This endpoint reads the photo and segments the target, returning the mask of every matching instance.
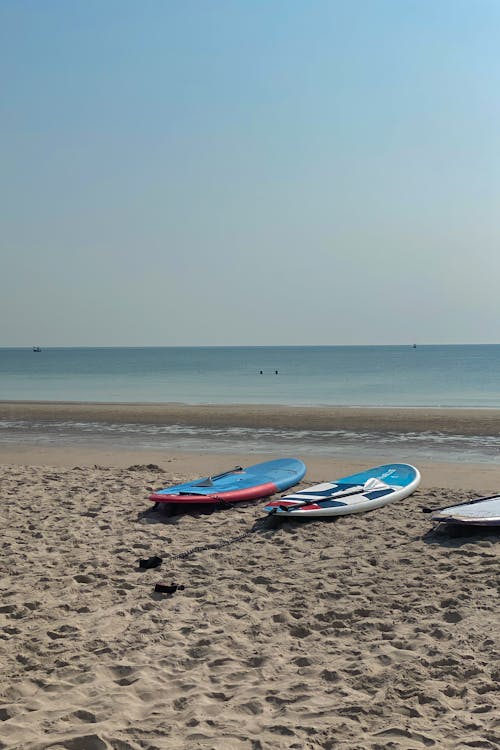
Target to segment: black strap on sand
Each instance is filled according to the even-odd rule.
[[[215,550],[224,548],[242,540],[261,530],[265,530],[270,520],[267,516],[256,520],[250,528],[238,535],[229,539],[223,540],[218,542],[195,546],[185,551],[163,558],[159,556],[154,556],[145,560],[138,561],[140,569],[146,569],[154,567],[159,567],[164,561],[169,562],[175,560],[182,560],[187,558],[196,553],[211,550]]]

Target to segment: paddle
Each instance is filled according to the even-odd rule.
[[[499,498],[500,496],[497,494],[492,496],[482,497],[471,500],[464,501],[460,503],[434,508],[426,507],[422,508],[422,513],[432,513],[444,510],[451,508],[460,507],[466,505],[472,505],[480,502]]]
[[[241,466],[237,466],[232,469],[221,473],[217,475],[210,476],[198,482],[192,486],[207,487],[212,487],[214,480],[217,480],[235,473],[243,471],[243,469]]]
[[[298,497],[296,502],[290,506],[278,506],[283,510],[289,512],[299,507],[313,503],[318,504],[342,497],[351,496],[364,493],[368,491],[372,491],[378,489],[390,488],[388,485],[374,477],[368,479],[363,486],[352,486],[347,489],[332,493],[328,497],[320,498],[316,498],[310,497],[307,499],[302,500]]]

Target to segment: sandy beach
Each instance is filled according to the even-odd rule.
[[[0,620],[0,748],[89,750],[196,749],[205,750],[335,750],[415,750],[419,748],[497,748],[500,743],[499,698],[498,531],[455,532],[434,527],[423,507],[435,507],[500,490],[500,466],[427,462],[421,466],[422,486],[409,499],[373,512],[331,521],[298,522],[265,517],[261,500],[214,512],[173,514],[151,511],[148,492],[168,484],[273,456],[98,450],[90,444],[80,447],[4,445],[0,448],[2,553]],[[346,462],[312,457],[301,488],[366,467],[354,457]],[[141,571],[137,561],[157,554],[164,559],[160,567]],[[154,593],[157,581],[179,586],[171,595]],[[481,414],[483,429],[494,429],[495,415]],[[19,408],[53,410],[53,405],[30,404]],[[2,419],[11,406],[1,405]]]

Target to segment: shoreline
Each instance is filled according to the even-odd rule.
[[[237,465],[246,466],[280,457],[282,452],[271,453],[241,452],[237,453],[168,451],[144,448],[96,448],[89,444],[81,446],[0,446],[0,467],[47,467],[63,469],[77,468],[90,471],[108,468],[122,471],[135,467],[157,466],[161,472],[161,483],[165,486],[181,477],[183,481],[219,473]],[[492,494],[500,492],[500,463],[482,464],[473,461],[458,463],[427,459],[414,461],[422,476],[421,491],[437,488],[466,491],[471,497]],[[352,456],[341,457],[332,455],[331,457],[317,456],[301,456],[306,463],[307,471],[302,486],[333,480],[387,462],[387,454],[378,457]]]
[[[290,429],[305,429],[309,431],[336,430],[357,430],[413,432],[432,431],[447,434],[500,436],[500,409],[488,408],[395,407],[293,406],[258,404],[196,405],[177,403],[118,403],[39,401],[0,401],[0,420],[49,421],[85,421],[98,423],[172,425],[204,427],[232,427]]]
[[[422,471],[422,487],[473,488],[476,495],[500,492],[500,466],[494,458],[483,460],[473,449],[475,435],[493,439],[500,436],[500,409],[447,409],[348,407],[293,407],[237,404],[223,405],[150,404],[26,401],[0,401],[0,420],[7,422],[8,441],[0,442],[0,464],[19,466],[89,467],[106,466],[124,469],[132,465],[156,464],[169,473],[181,474],[190,479],[224,470],[233,465],[250,465],[286,454],[302,458],[308,466],[307,482],[328,481],[373,466],[393,461],[412,463]],[[123,441],[125,425],[192,428],[200,430],[201,437],[191,442],[181,439],[176,431],[166,444],[141,442],[141,433],[133,433]],[[439,447],[439,441],[424,454],[414,442],[415,435],[432,433],[444,436],[445,441],[463,435],[469,441],[457,458]],[[31,440],[9,425],[9,421],[23,421],[36,426]],[[244,440],[234,437],[221,442],[219,436],[227,429],[232,436],[239,427],[246,431]],[[308,434],[299,442],[280,439],[280,429],[289,436],[295,431]],[[323,441],[329,450],[315,451],[316,440]],[[99,428],[112,423],[118,428],[105,434]],[[401,446],[389,440],[394,434],[401,435]],[[72,427],[59,435],[61,422]],[[52,442],[43,439],[49,432]],[[272,438],[262,436],[268,430]],[[349,431],[356,437],[345,437]]]

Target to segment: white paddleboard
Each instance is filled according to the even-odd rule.
[[[420,473],[415,467],[408,464],[387,464],[330,482],[325,482],[285,496],[266,505],[265,511],[281,516],[287,516],[297,518],[337,516],[373,510],[406,497],[416,490],[420,482]]]
[[[475,500],[441,509],[432,515],[432,519],[437,521],[458,524],[482,526],[495,526],[500,525],[500,495],[481,498]]]

